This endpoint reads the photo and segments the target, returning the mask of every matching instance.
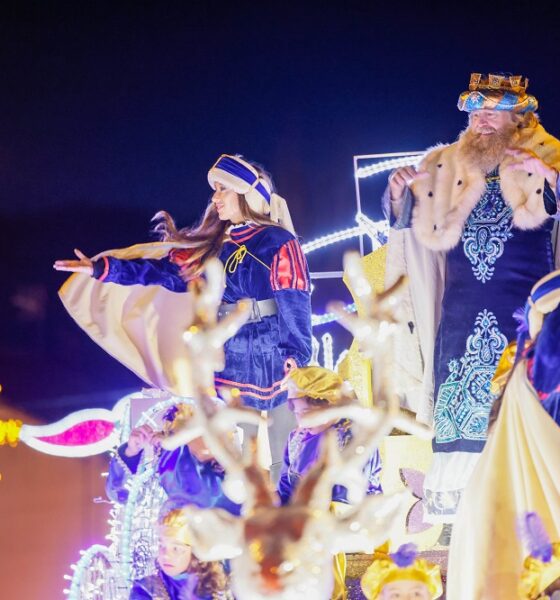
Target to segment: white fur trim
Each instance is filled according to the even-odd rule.
[[[484,173],[461,158],[460,142],[445,146],[438,146],[428,151],[420,164],[419,170],[428,172],[428,177],[416,181],[412,187],[417,202],[413,212],[413,229],[420,242],[431,250],[450,250],[459,242],[465,222],[483,193],[486,185]],[[508,156],[500,166],[500,183],[504,199],[513,208],[513,218],[515,226],[521,229],[536,229],[548,218],[543,201],[544,182],[542,177],[530,175],[523,171],[514,171],[507,167],[514,159]],[[560,168],[560,142],[548,134],[540,125],[535,128],[522,132],[519,147],[531,150],[547,163],[555,168]]]

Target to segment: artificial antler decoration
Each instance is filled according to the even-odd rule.
[[[343,418],[351,419],[353,423],[353,439],[336,457],[332,467],[338,474],[334,483],[345,486],[348,490],[348,498],[351,503],[359,503],[365,492],[362,471],[372,452],[379,444],[384,436],[389,434],[394,427],[425,439],[431,439],[434,435],[432,429],[419,423],[400,410],[399,399],[392,389],[391,370],[387,358],[392,356],[391,346],[394,326],[397,322],[396,311],[398,304],[398,296],[406,284],[406,277],[400,277],[394,285],[379,294],[374,291],[364,272],[361,257],[357,252],[348,252],[344,258],[344,266],[352,289],[362,307],[361,315],[347,313],[341,303],[331,303],[328,309],[338,315],[340,323],[353,334],[363,355],[372,360],[372,382],[373,396],[376,406],[366,407],[353,403],[329,407],[309,413],[303,420],[303,427],[312,427]]]
[[[328,436],[323,458],[302,479],[289,504],[279,507],[277,495],[270,491],[267,474],[254,461],[243,469],[249,499],[244,508],[244,514],[237,518],[221,509],[201,509],[190,505],[183,509],[188,516],[195,553],[203,560],[231,560],[234,595],[240,600],[260,600],[264,598],[278,600],[323,600],[329,597],[333,586],[332,556],[339,552],[367,552],[390,537],[407,503],[407,494],[369,496],[347,516],[339,518],[330,511],[332,479],[329,467],[338,451],[334,436]]]
[[[338,552],[365,552],[388,539],[406,503],[407,494],[369,496],[364,499],[366,483],[360,471],[372,450],[395,424],[405,430],[426,435],[430,432],[401,414],[396,397],[391,393],[380,348],[391,337],[396,301],[393,295],[402,285],[402,281],[383,294],[375,295],[364,276],[358,258],[350,256],[345,261],[359,298],[366,306],[366,317],[351,317],[344,312],[341,320],[355,335],[366,355],[372,357],[377,375],[376,389],[382,401],[374,409],[346,404],[309,415],[308,420],[316,423],[342,416],[352,418],[358,426],[355,438],[341,455],[333,436],[327,436],[323,457],[304,477],[288,505],[278,507],[278,497],[270,491],[267,474],[257,465],[253,455],[249,463],[241,464],[223,433],[225,427],[245,416],[235,408],[210,409],[204,394],[199,394],[197,419],[188,425],[190,431],[178,435],[194,436],[194,429],[201,433],[229,475],[245,488],[246,499],[242,516],[237,518],[220,509],[200,509],[190,505],[183,510],[189,515],[195,552],[203,560],[231,559],[234,591],[239,600],[256,600],[262,598],[320,600],[328,597],[333,585],[332,556]],[[343,519],[330,512],[332,486],[339,481],[348,486],[351,496],[360,502]],[[200,350],[213,336],[214,322],[206,316],[184,339],[200,359]],[[179,437],[168,440],[175,445]]]

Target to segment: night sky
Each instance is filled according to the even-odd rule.
[[[64,312],[55,294],[65,275],[51,271],[54,259],[70,257],[74,246],[90,254],[149,239],[149,219],[158,209],[167,208],[182,225],[192,222],[208,203],[207,169],[220,153],[241,153],[270,169],[280,193],[288,200],[298,232],[304,240],[352,225],[355,205],[352,169],[353,154],[419,150],[439,142],[452,142],[465,123],[465,115],[456,109],[457,95],[466,88],[471,71],[508,71],[530,77],[530,91],[540,99],[542,124],[554,135],[560,135],[560,87],[557,83],[559,22],[543,2],[471,5],[461,13],[450,14],[451,3],[426,4],[424,8],[373,2],[227,3],[191,2],[179,9],[163,3],[138,3],[131,7],[58,9],[46,1],[33,8],[3,9],[0,27],[0,191],[1,259],[3,283],[0,290],[0,378],[4,399],[49,420],[79,407],[113,404],[115,390],[140,388],[139,381],[96,348]],[[367,207],[377,217],[376,206]]]

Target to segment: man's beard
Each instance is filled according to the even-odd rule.
[[[472,165],[479,168],[485,173],[490,172],[501,163],[505,156],[506,149],[513,147],[518,138],[518,129],[515,123],[506,126],[502,129],[491,134],[483,134],[475,133],[469,126],[462,132],[459,138],[459,145],[461,157]]]

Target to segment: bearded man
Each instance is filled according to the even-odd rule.
[[[424,513],[428,522],[452,524],[459,500],[486,440],[489,414],[494,399],[489,387],[496,365],[508,341],[515,338],[516,324],[512,316],[538,279],[553,270],[559,195],[557,188],[560,163],[560,142],[546,132],[537,119],[537,98],[526,93],[528,80],[517,76],[471,74],[469,89],[460,95],[458,108],[469,113],[469,123],[455,144],[437,146],[426,153],[417,170],[409,166],[392,172],[383,200],[384,210],[392,225],[387,260],[388,278],[393,279],[402,272],[408,273],[410,282],[408,312],[395,355],[409,378],[396,377],[409,385],[400,388],[404,402],[416,410],[418,419],[434,425],[433,461],[424,483]],[[446,524],[439,541],[448,545],[451,526]]]

